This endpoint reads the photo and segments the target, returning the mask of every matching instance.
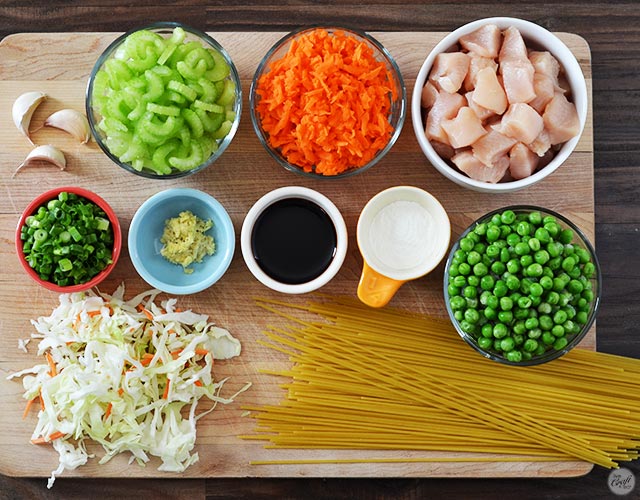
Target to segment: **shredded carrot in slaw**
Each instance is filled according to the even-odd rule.
[[[257,111],[271,146],[279,150],[290,163],[297,165],[305,171],[331,176],[365,165],[386,145],[394,130],[388,119],[397,93],[390,74],[383,62],[377,60],[371,47],[340,30],[330,33],[323,29],[316,29],[293,40],[286,55],[273,63],[258,80],[256,92],[260,98],[257,104]]]

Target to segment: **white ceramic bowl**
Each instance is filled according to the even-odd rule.
[[[544,28],[534,23],[520,19],[504,17],[496,17],[478,20],[462,26],[445,36],[428,55],[418,74],[413,91],[411,103],[412,124],[420,147],[432,165],[447,178],[460,185],[476,191],[492,193],[513,192],[535,184],[553,173],[569,156],[575,148],[583,131],[588,109],[588,97],[585,79],[579,64],[571,51],[559,38]],[[421,105],[421,91],[427,80],[436,56],[440,53],[449,51],[463,35],[470,33],[486,24],[496,24],[501,30],[512,26],[519,29],[528,45],[532,43],[537,48],[549,51],[561,64],[571,88],[571,98],[576,107],[580,123],[580,131],[578,135],[564,143],[551,162],[527,178],[493,184],[472,179],[450,165],[437,154],[424,132],[425,127]]]
[[[297,186],[289,186],[276,189],[262,196],[251,208],[248,212],[243,223],[240,240],[242,253],[245,263],[256,279],[269,288],[286,294],[300,294],[314,291],[328,283],[339,271],[344,261],[348,245],[347,229],[343,218],[338,208],[327,197],[316,191],[308,188]],[[320,275],[309,281],[302,283],[283,283],[268,275],[259,265],[253,252],[252,238],[255,223],[267,207],[281,200],[299,198],[313,202],[321,208],[330,218],[335,229],[336,242],[334,255],[328,266]]]

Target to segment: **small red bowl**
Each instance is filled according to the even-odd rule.
[[[61,293],[69,293],[87,290],[97,285],[107,277],[116,265],[121,251],[122,239],[120,224],[115,212],[105,200],[91,191],[78,187],[66,186],[52,189],[41,194],[32,200],[22,213],[16,229],[15,240],[16,253],[22,266],[30,277],[46,289]],[[26,261],[22,248],[21,229],[25,223],[27,217],[36,213],[39,207],[56,198],[60,192],[73,193],[94,203],[104,211],[110,221],[113,232],[114,239],[112,251],[112,263],[90,280],[82,284],[67,286],[60,286],[50,282],[42,280]]]

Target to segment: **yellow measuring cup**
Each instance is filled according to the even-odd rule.
[[[400,287],[408,281],[416,279],[429,273],[438,265],[448,250],[451,231],[448,215],[438,200],[428,192],[414,186],[395,186],[382,191],[369,200],[361,212],[357,226],[357,243],[363,258],[363,268],[357,291],[358,298],[364,303],[372,307],[383,307],[389,302]]]

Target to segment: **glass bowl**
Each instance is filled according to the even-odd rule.
[[[420,146],[429,163],[448,179],[463,187],[480,192],[495,193],[513,192],[527,188],[545,179],[560,167],[576,148],[585,125],[588,112],[588,93],[585,78],[579,63],[571,51],[556,35],[539,25],[522,19],[505,17],[494,17],[474,21],[464,25],[446,35],[429,53],[417,75],[411,101],[412,122],[415,135]],[[441,53],[458,50],[458,43],[461,37],[489,24],[496,25],[501,31],[513,26],[518,29],[528,47],[538,51],[548,51],[557,59],[567,80],[569,100],[575,104],[579,122],[579,131],[577,135],[562,144],[551,159],[542,156],[540,166],[530,175],[521,179],[504,180],[494,183],[473,179],[461,171],[449,160],[442,156],[442,148],[432,144],[425,132],[426,118],[422,102],[422,91],[427,82],[437,56]]]
[[[560,357],[580,343],[595,321],[601,295],[601,270],[594,248],[580,229],[563,215],[548,209],[534,206],[516,205],[495,210],[481,217],[465,230],[450,251],[445,265],[444,280],[444,299],[451,322],[462,338],[477,351],[487,358],[507,365],[526,366],[541,364]],[[535,232],[520,222],[540,219],[545,231]],[[551,217],[559,229],[553,237],[553,226]],[[569,230],[573,237],[571,243],[562,243],[568,240]],[[553,272],[551,283],[544,277]],[[511,213],[515,215],[515,222],[510,222]],[[487,231],[490,225],[500,228]],[[520,354],[509,354],[517,350]],[[573,265],[568,261],[570,255]]]
[[[124,33],[111,43],[99,57],[90,75],[86,92],[86,112],[94,139],[109,158],[123,169],[140,176],[157,179],[173,179],[193,174],[202,170],[217,160],[230,144],[238,128],[242,107],[242,95],[240,78],[231,57],[219,43],[207,34],[179,23],[162,22]]]
[[[261,143],[270,155],[287,170],[312,178],[342,178],[366,171],[381,160],[390,150],[400,134],[405,119],[406,109],[406,91],[400,70],[392,56],[379,42],[369,35],[357,30],[341,27],[318,26],[294,31],[281,38],[266,54],[258,66],[250,87],[250,112],[254,129]],[[374,59],[383,64],[388,76],[390,106],[385,119],[390,126],[390,131],[384,145],[378,148],[376,153],[365,164],[340,165],[340,173],[324,174],[317,165],[308,165],[304,168],[288,159],[280,147],[272,145],[270,133],[263,127],[264,116],[258,109],[265,94],[261,86],[261,77],[274,70],[274,66],[284,57],[294,44],[298,44],[315,32],[325,32],[331,37],[337,35],[344,35],[356,41],[357,50],[370,51]],[[287,95],[288,100],[298,103],[307,98],[303,92],[293,91]],[[300,112],[300,118],[286,118],[287,123],[295,123],[293,134],[299,131],[300,122],[304,118]],[[318,78],[309,89],[312,93],[324,92],[324,88]],[[343,61],[352,55],[343,49],[340,53]],[[325,98],[327,94],[322,94],[322,104],[330,105]],[[328,153],[335,153],[339,148],[335,144]],[[335,105],[330,111],[331,116],[338,113]],[[319,147],[317,141],[310,140],[312,147]],[[331,123],[328,135],[336,130]],[[314,123],[317,118],[316,114],[308,123]],[[284,76],[279,70],[278,78]],[[322,57],[327,60],[325,52]],[[281,110],[275,110],[278,114]]]
[[[79,187],[67,186],[49,190],[39,195],[29,203],[20,217],[15,234],[15,245],[18,258],[23,268],[31,278],[46,289],[60,293],[69,293],[87,290],[101,283],[111,272],[115,267],[121,253],[122,239],[121,230],[118,218],[109,204],[102,198],[93,192]],[[36,215],[40,207],[46,207],[50,201],[57,200],[59,193],[72,193],[98,206],[108,218],[113,236],[111,263],[86,282],[74,285],[62,286],[42,278],[31,266],[25,257],[24,248],[24,242],[22,238],[22,228],[26,225],[28,217]],[[64,219],[60,218],[61,223],[54,223],[62,229],[66,229],[62,226]],[[52,236],[55,230],[49,230],[48,239]],[[60,230],[56,228],[55,232],[59,234]],[[61,242],[58,247],[65,246]],[[74,239],[69,241],[73,243]]]

